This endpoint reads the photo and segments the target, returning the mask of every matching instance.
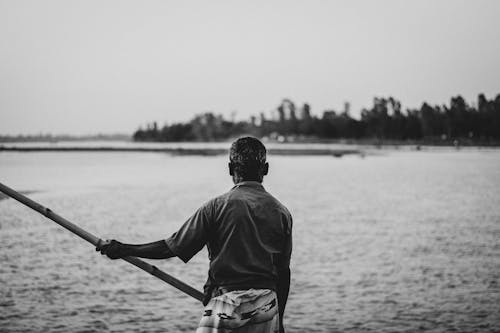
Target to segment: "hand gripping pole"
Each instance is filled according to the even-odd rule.
[[[0,191],[23,204],[36,211],[90,243],[97,247],[103,244],[103,240],[90,233],[55,213],[51,210],[34,201],[18,192],[1,183],[0,184]],[[199,291],[178,279],[166,273],[152,265],[135,257],[124,257],[123,260],[141,269],[167,283],[201,302],[203,301],[203,294]]]

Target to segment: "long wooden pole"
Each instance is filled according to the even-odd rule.
[[[9,187],[1,183],[0,184],[0,191],[36,211],[65,228],[90,243],[97,247],[103,244],[103,240],[90,233],[55,213],[51,210],[23,195]],[[174,287],[200,301],[203,301],[203,293],[159,269],[155,266],[149,264],[135,257],[124,257],[122,259],[139,268],[160,279]]]

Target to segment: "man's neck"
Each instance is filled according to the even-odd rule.
[[[262,183],[263,179],[263,177],[259,178],[261,179],[253,178],[249,178],[241,177],[237,175],[233,175],[233,182],[234,184],[238,184],[242,182],[250,181],[255,182]]]

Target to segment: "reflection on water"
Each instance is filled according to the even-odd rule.
[[[381,156],[363,158],[301,157],[270,157],[271,172],[264,186],[290,208],[294,217],[294,249],[292,267],[292,289],[285,321],[290,332],[401,331],[498,331],[500,322],[500,152],[451,151],[447,152],[396,152]],[[201,306],[194,300],[124,262],[110,261],[97,254],[91,246],[13,200],[0,200],[0,331],[179,332],[194,331],[201,313]],[[169,236],[201,203],[231,187],[224,157],[174,157],[162,154],[133,153],[9,153],[0,153],[0,181],[19,190],[36,192],[29,195],[72,221],[102,237],[114,237],[129,242],[146,242]],[[209,265],[204,251],[186,265],[177,259],[154,262],[162,269],[201,289]]]

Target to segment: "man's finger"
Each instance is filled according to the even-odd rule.
[[[110,245],[104,245],[106,246],[102,246],[98,251],[102,254],[104,255],[108,253],[110,249]]]
[[[111,240],[107,239],[109,240],[101,241],[100,240],[96,247],[96,251],[100,251],[104,250],[111,244]]]
[[[110,246],[108,250],[107,252],[106,250],[106,255],[111,259],[118,259],[120,257],[119,248],[116,246]]]

